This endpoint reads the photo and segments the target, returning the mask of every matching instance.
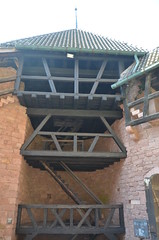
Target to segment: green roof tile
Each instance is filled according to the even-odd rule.
[[[135,53],[139,55],[143,55],[144,52],[145,54],[145,50],[141,48],[135,47],[126,43],[118,41],[117,41],[107,38],[88,32],[80,30],[74,29],[70,29],[72,30],[69,30],[36,36],[17,40],[4,43],[1,44],[0,47],[14,47],[17,49],[22,49],[43,50],[64,51],[64,52],[68,51],[75,52],[102,53],[117,54],[128,55],[132,55]]]

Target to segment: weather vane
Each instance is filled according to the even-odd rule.
[[[77,7],[75,8],[75,12],[76,24],[76,30],[78,28],[77,15]]]

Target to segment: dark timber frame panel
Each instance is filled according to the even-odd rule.
[[[106,119],[102,116],[98,115],[105,126],[108,133],[89,133],[67,132],[57,132],[43,131],[41,130],[48,121],[53,115],[53,111],[50,111],[50,114],[46,115],[42,121],[23,145],[21,149],[21,154],[25,156],[48,157],[60,157],[58,158],[64,157],[64,158],[68,157],[73,158],[77,157],[84,158],[113,158],[118,159],[127,157],[126,156],[126,150],[124,146],[108,123]],[[52,140],[56,146],[56,150],[50,151],[52,150],[45,150],[41,149],[40,151],[35,149],[31,150],[27,150],[27,148],[32,142],[37,135],[46,136],[51,136]],[[95,152],[93,151],[96,145],[99,138],[101,138],[101,137],[114,139],[121,152]],[[66,136],[67,137],[72,137],[73,139],[72,144],[73,142],[73,151],[63,151],[60,146],[57,136],[62,136],[64,140]],[[77,148],[78,141],[78,137],[89,137],[94,138],[88,150],[89,151],[78,151],[78,146]],[[34,114],[34,112],[29,110],[30,114]],[[38,114],[38,111],[35,111],[35,114]],[[76,113],[75,109],[72,113]],[[56,114],[58,114],[58,111],[56,111]],[[86,111],[82,111],[82,115],[84,112]],[[62,110],[60,114],[61,116],[62,112]],[[67,111],[63,114],[65,115]],[[40,111],[39,114],[41,114]]]
[[[152,79],[152,75],[150,72],[145,78],[145,83],[144,96],[134,101],[130,102],[127,101],[128,97],[126,93],[126,85],[123,85],[122,88],[123,101],[125,114],[126,125],[129,126],[133,126],[141,124],[149,121],[154,120],[159,118],[159,112],[153,113],[154,114],[149,114],[149,104],[150,100],[154,100],[159,97],[159,91],[156,91],[152,93],[150,93]],[[132,119],[131,116],[131,110],[132,108],[136,109],[140,108],[139,105],[141,106],[142,104],[142,110],[141,115],[142,116],[137,119]],[[143,79],[142,81],[144,81]]]
[[[123,212],[123,204],[113,205],[53,205],[24,205],[22,204],[18,206],[18,212],[16,230],[17,234],[27,234],[25,239],[29,240],[33,239],[36,235],[41,234],[69,234],[73,235],[82,234],[91,234],[95,235],[100,234],[104,234],[108,239],[112,240],[116,240],[116,234],[122,234],[125,232]],[[37,221],[33,213],[34,210],[39,211],[43,210],[43,216],[41,222]],[[25,208],[29,220],[30,221],[26,223],[22,222],[22,216]],[[100,214],[101,209],[103,211],[108,211],[109,209],[109,214],[105,215],[101,221]],[[115,216],[116,210],[118,213],[118,217],[114,225],[113,222]],[[67,223],[64,218],[64,215],[67,210],[68,215],[67,218]],[[52,220],[48,220],[48,213],[52,213]],[[75,216],[75,213],[79,215],[80,218],[77,220]]]
[[[62,103],[65,99],[65,106],[67,101],[72,104],[68,107],[73,108],[104,109],[108,104],[108,108],[113,105],[117,107],[116,102],[121,101],[122,97],[119,93],[117,94],[110,90],[107,93],[107,86],[117,81],[117,76],[114,79],[113,76],[105,78],[102,78],[108,62],[113,58],[108,57],[106,58],[102,58],[88,57],[84,57],[75,56],[72,60],[74,63],[74,69],[71,70],[67,69],[67,71],[73,71],[73,76],[68,76],[63,72],[63,68],[60,68],[60,76],[53,75],[51,72],[50,67],[48,63],[48,56],[41,56],[37,55],[36,58],[41,60],[42,64],[42,68],[44,71],[45,75],[38,75],[38,73],[35,75],[31,75],[31,73],[23,74],[24,64],[25,59],[29,56],[24,54],[23,57],[19,58],[19,65],[15,87],[15,94],[17,94],[21,104],[30,107],[32,106],[38,108],[41,104],[41,102],[50,104],[50,108],[57,106],[52,102],[59,102],[59,104],[56,108],[62,107]],[[82,77],[80,75],[80,71],[79,62],[85,58],[94,61],[100,61],[101,65],[98,70],[96,76],[92,77],[89,75],[89,71],[94,71],[92,70],[88,71],[84,70],[85,75],[87,72],[88,76]],[[28,82],[26,81],[36,82],[38,86],[41,81],[42,81],[47,83],[50,89],[46,91],[46,89],[38,90],[25,89],[24,91],[20,89],[21,81]],[[63,83],[68,84],[73,83],[73,90],[68,91],[59,91],[56,86],[56,83]],[[79,84],[92,84],[92,85],[86,94],[85,90],[87,88],[83,86],[84,92],[79,89],[82,89]],[[56,56],[52,56],[52,59],[58,59],[62,60],[65,59],[69,59],[65,56],[58,56],[54,55]],[[103,93],[97,92],[99,84],[104,84],[102,88]],[[51,103],[51,99],[53,100]]]

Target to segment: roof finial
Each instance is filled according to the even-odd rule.
[[[77,15],[77,8],[75,8],[75,12],[76,24],[76,30],[78,28]]]

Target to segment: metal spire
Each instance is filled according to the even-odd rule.
[[[77,15],[77,8],[75,8],[75,12],[76,24],[76,30],[78,28]]]

